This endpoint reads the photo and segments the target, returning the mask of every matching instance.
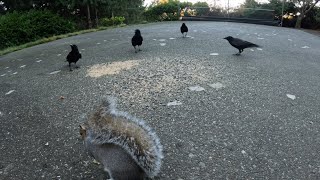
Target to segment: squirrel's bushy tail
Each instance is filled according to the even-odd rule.
[[[144,171],[148,177],[152,177],[156,176],[159,172],[161,167],[161,162],[163,157],[162,150],[162,146],[158,137],[154,131],[141,119],[139,119],[125,112],[117,110],[117,99],[113,97],[107,97],[103,100],[102,104],[92,117],[89,120],[87,125],[89,126],[90,138],[93,143],[98,145],[109,144],[115,144],[125,149],[126,151],[134,160]]]

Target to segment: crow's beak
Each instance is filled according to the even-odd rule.
[[[226,37],[222,39],[228,39]]]

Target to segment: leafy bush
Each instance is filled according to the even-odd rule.
[[[121,16],[116,16],[114,17],[108,18],[104,18],[100,19],[100,25],[104,26],[108,26],[117,25],[123,24],[123,23],[125,20],[125,18]]]
[[[63,34],[75,31],[76,29],[74,23],[64,19],[61,17],[48,11],[42,11],[32,10],[28,12],[17,12],[7,13],[6,15],[0,16],[0,49],[3,49],[12,46],[20,45],[29,42],[37,40],[45,37],[49,37],[55,35]]]
[[[149,8],[145,13],[146,19],[149,21],[167,21],[178,20],[179,18],[179,11],[178,13],[179,8],[178,1],[169,1],[168,3],[160,4],[150,7]]]

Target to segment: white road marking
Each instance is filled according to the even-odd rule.
[[[220,89],[225,87],[225,85],[221,84],[223,83],[218,82],[213,84],[208,84],[209,86],[216,89]]]
[[[218,53],[210,53],[211,56],[218,56],[220,54]]]
[[[57,70],[59,71],[54,71],[48,74],[52,74],[50,75],[55,74],[56,74],[60,72],[62,70]]]
[[[311,47],[308,46],[304,46],[300,48],[306,49]]]
[[[167,44],[165,43],[160,43],[160,46],[165,46]]]
[[[189,87],[190,92],[191,91],[195,91],[199,92],[200,91],[204,91],[205,89],[203,87],[199,86],[193,86]]]
[[[3,74],[1,75],[0,76],[2,77],[6,75],[7,74]]]
[[[8,95],[14,92],[16,90],[11,90],[4,95]]]
[[[22,68],[26,67],[26,65],[22,65],[22,66],[19,67]]]
[[[171,40],[177,39],[175,38],[168,38]]]
[[[297,99],[296,98],[296,96],[295,95],[287,94],[286,95],[287,97],[293,100]]]
[[[15,75],[19,72],[15,72],[13,73],[11,74],[14,75]]]
[[[56,55],[59,56],[61,56],[61,54]]]
[[[262,51],[264,49],[260,48],[257,48],[257,50]]]
[[[37,60],[39,61],[35,61],[38,63],[42,61],[43,60]]]
[[[179,101],[175,101],[167,103],[167,106],[174,106],[181,105],[183,104]]]
[[[250,66],[246,68],[249,68],[247,69],[257,70],[257,68],[255,67]]]

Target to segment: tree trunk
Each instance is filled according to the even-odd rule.
[[[298,16],[295,26],[295,28],[301,28],[301,24],[304,16],[302,13],[300,16]]]
[[[96,7],[95,8],[95,23],[97,28],[99,24],[98,14],[98,11]]]
[[[92,27],[91,17],[90,12],[90,7],[88,3],[87,6],[87,18],[88,28],[91,29]]]

